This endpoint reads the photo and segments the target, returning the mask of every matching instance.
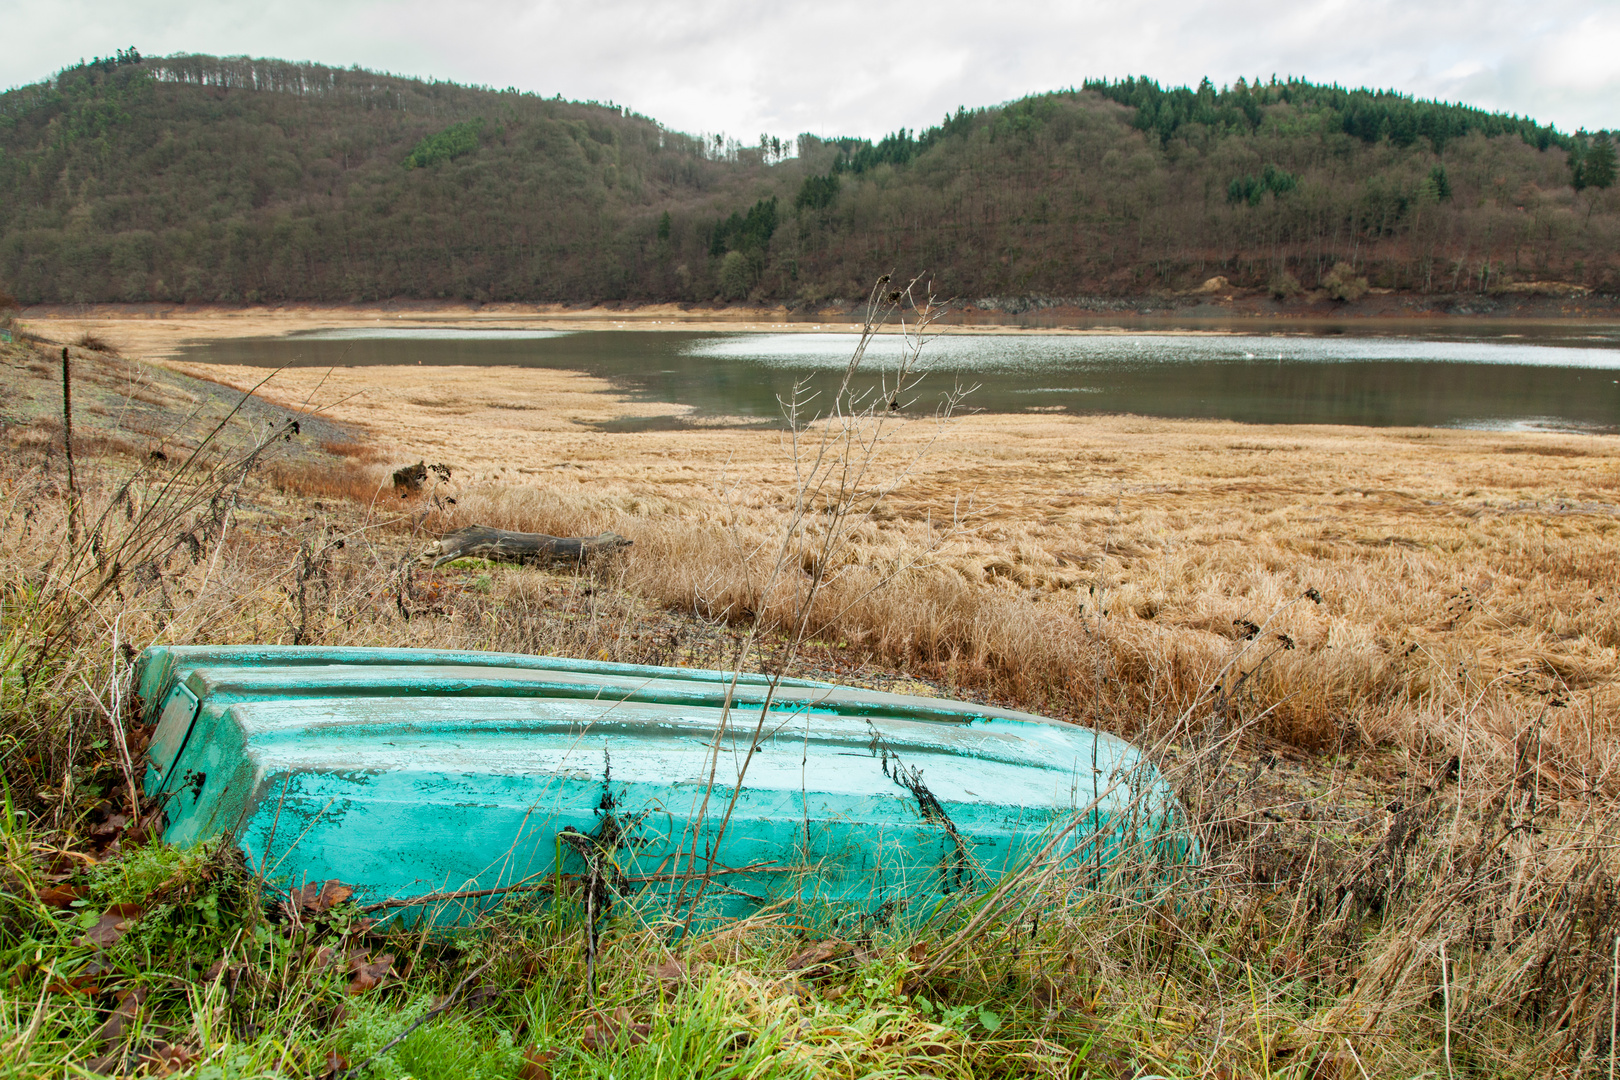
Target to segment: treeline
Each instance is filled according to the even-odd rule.
[[[756,148],[674,132],[620,107],[281,61],[197,56],[143,57],[132,48],[0,96],[0,289],[25,303],[371,301],[392,297],[573,302],[744,299],[814,303],[859,297],[874,271],[932,269],[941,291],[960,296],[1129,296],[1191,287],[1213,275],[1284,294],[1320,285],[1345,261],[1377,287],[1437,292],[1489,290],[1514,281],[1555,279],[1620,290],[1620,217],[1609,133],[1562,133],[1532,120],[1403,96],[1301,82],[1164,88],[1146,79],[1100,82],[990,108],[961,109],[920,133],[904,129],[880,140],[798,138],[796,157],[768,136]]]
[[[1259,131],[1268,114],[1268,106],[1282,104],[1317,117],[1327,126],[1371,144],[1385,139],[1403,148],[1423,139],[1437,155],[1452,141],[1477,133],[1490,137],[1516,135],[1542,151],[1554,145],[1569,150],[1572,139],[1532,120],[1462,105],[1416,99],[1393,91],[1354,90],[1295,79],[1250,85],[1241,78],[1231,87],[1217,89],[1206,77],[1195,90],[1187,87],[1163,88],[1155,81],[1134,77],[1112,82],[1106,80],[1086,81],[1084,88],[1137,110],[1132,125],[1166,143],[1189,125],[1226,133]]]

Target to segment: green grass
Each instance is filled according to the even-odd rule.
[[[949,966],[922,977],[946,939],[966,926],[972,907],[912,925],[877,927],[844,943],[829,962],[793,960],[827,933],[787,913],[690,935],[622,909],[606,922],[594,987],[585,980],[583,916],[570,903],[514,902],[460,931],[426,933],[368,925],[349,904],[297,924],[286,920],[225,849],[136,846],[76,874],[65,883],[83,893],[77,908],[47,905],[49,849],[13,816],[5,833],[6,883],[0,899],[0,964],[12,973],[0,1012],[1,1076],[70,1075],[123,1046],[134,1060],[171,1046],[196,1077],[324,1076],[335,1062],[376,1078],[781,1078],[940,1076],[1116,1077],[1125,1069],[1177,1077],[1209,1074],[1307,1076],[1327,1043],[1316,1034],[1341,999],[1318,979],[1293,977],[1267,963],[1280,927],[1265,915],[1216,907],[1200,912],[1169,898],[1146,915],[1137,904],[1078,894],[1031,919],[985,921]],[[1429,1013],[1408,1011],[1376,1037],[1357,1036],[1370,1067],[1420,1060],[1435,1044]],[[103,951],[82,937],[113,904],[140,905],[143,915]],[[128,1028],[112,1041],[96,1033],[133,990],[145,995]],[[352,953],[365,963],[392,956],[390,972],[374,986],[357,983],[346,960]]]

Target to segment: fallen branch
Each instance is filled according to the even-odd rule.
[[[459,558],[476,557],[497,561],[520,563],[538,563],[580,562],[630,546],[634,542],[610,531],[595,537],[557,537],[544,534],[515,532],[476,525],[448,533],[428,548],[422,557],[436,567]]]
[[[496,888],[439,892],[410,897],[391,899],[361,906],[360,913],[367,914],[398,907],[421,906],[448,901],[501,896],[513,893],[538,891],[544,893],[553,893],[553,884],[549,881],[538,883],[522,883]]]

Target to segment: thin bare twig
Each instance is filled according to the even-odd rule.
[[[431,1009],[409,1025],[381,1048],[344,1072],[344,1077],[352,1076],[400,1043],[417,1029],[450,1009],[468,984],[492,965],[495,961],[491,959],[486,961],[463,978],[441,1004]]]

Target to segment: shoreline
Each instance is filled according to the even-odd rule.
[[[75,334],[115,335],[112,345],[142,351],[149,359],[172,356],[183,346],[201,340],[284,336],[299,332],[391,326],[452,329],[619,330],[635,331],[857,333],[861,320],[848,310],[792,311],[786,307],[710,306],[672,304],[579,307],[525,304],[466,304],[412,301],[372,305],[198,306],[101,304],[35,306],[18,311],[17,322],[46,337],[45,327],[61,327],[58,344]],[[1505,336],[1512,330],[1620,330],[1620,305],[1607,312],[1554,314],[1543,311],[1489,315],[1428,311],[1403,313],[1346,307],[1338,311],[1254,311],[1206,304],[1179,310],[1083,312],[1058,307],[1012,314],[969,307],[953,312],[930,330],[937,334],[1106,336],[1113,335],[1309,335],[1339,333],[1346,328],[1385,336],[1422,326],[1460,334],[1488,332]]]
[[[362,365],[282,370],[258,395],[282,408],[314,412],[367,432],[378,447],[395,454],[449,453],[498,477],[500,460],[519,446],[533,454],[547,439],[588,433],[599,438],[671,435],[725,456],[717,437],[776,439],[777,429],[732,416],[699,414],[695,406],[676,401],[644,399],[587,370],[543,368]],[[831,320],[765,321],[759,309],[736,309],[720,320],[661,305],[630,312],[602,309],[562,313],[505,306],[435,305],[408,311],[355,307],[217,308],[136,312],[127,307],[25,312],[18,327],[54,348],[96,338],[122,356],[242,391],[261,381],[265,371],[184,356],[185,347],[210,341],[281,337],[300,332],[381,327],[467,329],[514,328],[565,331],[853,333],[859,325]],[[1471,429],[1386,427],[1361,425],[1253,423],[1236,420],[1158,417],[1131,413],[1057,414],[1012,411],[981,414],[998,429],[990,441],[1049,434],[1052,425],[1068,423],[1156,427],[1165,432],[1246,430],[1280,436],[1289,432],[1400,437],[1422,432],[1461,434]],[[1112,336],[1121,334],[1228,335],[1259,329],[1226,326],[1141,328],[1100,325],[1062,329],[960,325],[941,328],[941,334]],[[1611,445],[1614,434],[1556,428],[1532,430],[1482,429],[1471,434],[1479,438],[1582,439]],[[1529,332],[1539,327],[1620,331],[1620,322],[1544,321],[1516,325]],[[1327,333],[1343,324],[1265,323],[1278,334]],[[1391,320],[1363,320],[1358,327],[1394,330],[1402,325]],[[1429,326],[1479,327],[1479,321],[1435,320]],[[1495,324],[1500,336],[1513,337],[1513,325]]]

